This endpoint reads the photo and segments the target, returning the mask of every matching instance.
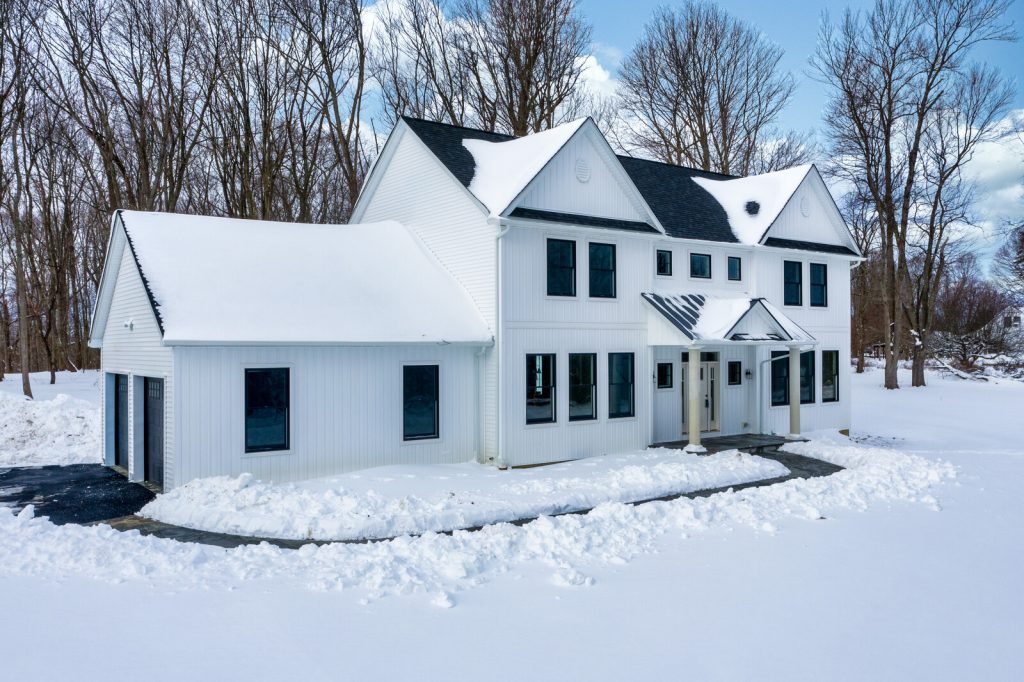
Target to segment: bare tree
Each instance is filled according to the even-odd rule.
[[[1013,330],[1003,323],[1002,315],[1014,304],[1007,292],[978,276],[977,262],[973,255],[967,254],[955,262],[949,277],[944,281],[937,299],[936,312],[936,353],[953,359],[965,370],[973,369],[980,358],[1004,352],[1009,349]]]
[[[668,162],[722,173],[744,175],[779,169],[804,162],[810,159],[810,136],[793,133],[783,134],[774,126],[779,114],[791,99],[795,87],[792,76],[779,70],[783,51],[754,29],[708,1],[690,0],[681,7],[658,10],[620,68],[620,90],[623,142],[628,149]]]
[[[844,197],[841,211],[858,247],[865,259],[852,273],[851,290],[851,345],[857,361],[856,369],[857,373],[863,373],[865,366],[865,349],[868,343],[875,341],[877,337],[877,331],[873,322],[877,286],[878,261],[877,257],[879,230],[878,220],[869,197],[862,191],[855,189]]]

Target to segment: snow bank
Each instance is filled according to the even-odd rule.
[[[676,450],[659,449],[575,461],[549,467],[503,472],[478,464],[382,468],[350,475],[295,484],[268,484],[253,479],[251,475],[198,479],[160,496],[141,510],[140,515],[191,528],[260,537],[299,539],[340,539],[381,538],[473,527],[493,523],[591,508],[607,502],[629,502],[783,476],[790,472],[780,463],[733,450],[703,457]],[[371,489],[359,490],[352,486],[367,487],[366,477],[372,476]]]
[[[6,392],[0,392],[0,467],[97,463],[101,461],[100,426],[99,407],[95,404],[64,395],[58,395],[51,400],[33,400]]]
[[[228,550],[118,532],[106,526],[54,526],[45,519],[33,518],[30,508],[17,515],[0,508],[0,578],[19,575],[62,582],[75,575],[113,582],[142,581],[166,589],[231,589],[244,582],[273,579],[314,590],[357,589],[365,600],[389,595],[422,594],[441,607],[456,604],[454,595],[532,561],[550,568],[554,584],[572,587],[595,583],[591,574],[598,566],[622,564],[641,554],[657,552],[664,536],[683,537],[696,533],[747,527],[773,533],[780,522],[796,519],[817,520],[844,509],[862,510],[880,503],[923,502],[936,509],[935,488],[955,477],[953,466],[892,450],[854,446],[838,440],[791,446],[796,451],[811,453],[850,468],[835,475],[717,494],[707,498],[673,500],[640,505],[604,504],[587,514],[543,518],[520,527],[501,523],[476,532],[457,532],[451,535],[432,534],[371,544],[309,545],[295,552],[264,544]]]
[[[811,165],[806,164],[779,171],[760,175],[723,180],[695,177],[693,181],[710,193],[726,212],[730,226],[737,240],[745,244],[758,244],[768,228],[774,221],[811,169]],[[754,202],[758,205],[755,214],[748,211],[748,202]]]

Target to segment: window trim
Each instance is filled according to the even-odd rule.
[[[655,382],[657,390],[672,390],[674,387],[674,363],[670,361],[662,361],[656,362],[655,373]],[[663,366],[668,366],[668,379],[667,383],[662,384],[660,371]]]
[[[578,416],[574,417],[570,412],[567,416],[568,422],[575,423],[597,421],[599,417],[598,402],[598,388],[599,384],[598,375],[598,352],[569,352],[567,360],[567,382],[570,399],[567,404],[571,410],[571,399],[572,389],[576,386],[586,386],[586,384],[573,384],[571,380],[571,368],[573,356],[587,356],[591,358],[593,363],[592,404],[592,409],[591,416]]]
[[[577,240],[560,237],[549,236],[545,238],[545,293],[547,297],[558,299],[565,299],[576,298],[578,294],[578,287],[577,283],[579,267],[577,249]],[[572,274],[572,294],[553,294],[550,290],[550,242],[559,242],[571,244],[572,264],[571,268]],[[561,269],[570,269],[563,266],[557,266]]]
[[[607,414],[609,420],[615,419],[615,420],[636,418],[636,355],[635,351],[609,351],[607,354],[607,361],[608,373],[607,377],[608,399],[608,405]],[[611,397],[612,391],[612,355],[628,355],[631,359],[631,373],[632,377],[631,388],[631,410],[629,414],[613,414]]]
[[[713,259],[711,254],[698,252],[689,252],[689,278],[694,280],[709,281],[713,280]],[[708,273],[707,277],[693,275],[693,256],[699,256],[707,259],[708,267]]]
[[[827,263],[821,263],[811,262],[809,265],[809,274],[808,278],[809,286],[809,298],[808,302],[810,307],[821,308],[828,308],[828,267]],[[824,283],[820,285],[815,285],[813,274],[816,267],[822,268],[824,275]],[[815,286],[820,286],[822,290],[824,303],[819,304],[814,304],[814,298]]]
[[[822,356],[821,367],[822,365],[821,380],[822,384],[821,389],[821,401],[823,404],[830,403],[836,403],[840,402],[840,354],[838,350],[833,349],[825,350],[820,351]],[[831,399],[825,399],[824,381],[825,379],[824,366],[824,357],[826,353],[835,354],[835,397]]]
[[[804,262],[793,260],[783,260],[783,288],[782,297],[783,305],[789,307],[803,307],[803,268]],[[794,284],[798,285],[798,299],[796,303],[788,303],[786,297],[786,289],[789,284]],[[795,264],[799,266],[798,270],[799,278],[796,282],[789,282],[787,279],[786,265],[789,263]]]
[[[293,394],[294,383],[292,376],[294,372],[294,368],[291,363],[270,362],[266,363],[243,363],[241,375],[241,392],[242,396],[241,407],[242,418],[241,441],[242,458],[288,455],[294,451],[294,445],[291,430],[294,405]],[[246,378],[248,370],[272,370],[275,369],[283,369],[288,371],[287,398],[286,438],[285,449],[269,449],[265,448],[249,449],[246,444],[246,423],[247,395]]]
[[[617,243],[608,241],[587,240],[587,255],[588,289],[587,298],[601,301],[614,300],[618,298],[617,277],[618,264],[617,251]],[[610,270],[612,278],[612,292],[610,296],[593,295],[593,285],[592,278],[594,270],[592,263],[591,250],[592,246],[602,246],[611,248],[612,262],[612,266]],[[609,272],[609,270],[602,269],[601,272]]]
[[[729,360],[727,363],[727,386],[738,386],[742,385],[743,374],[742,361],[738,360]],[[731,368],[734,366],[738,366],[738,380],[734,382],[732,381]]]
[[[402,415],[401,438],[403,444],[413,444],[427,442],[437,442],[442,441],[442,401],[442,363],[438,361],[413,361],[401,363],[402,399]],[[434,435],[424,436],[407,437],[405,433],[405,371],[407,367],[434,367],[436,373],[435,398],[435,417],[436,423]]]
[[[552,407],[551,408],[551,419],[531,420],[528,413],[527,407],[528,393],[530,387],[529,383],[523,386],[527,393],[524,396],[524,412],[525,424],[528,426],[546,426],[558,423],[558,404],[557,395],[558,391],[557,376],[557,352],[529,352],[524,355],[525,369],[529,369],[529,358],[532,356],[549,356],[552,358],[551,377],[552,383],[544,386],[550,386]]]
[[[726,271],[727,277],[727,281],[734,282],[743,282],[743,273],[742,256],[727,256],[727,266]],[[737,262],[739,271],[739,278],[732,278],[729,266],[733,261]]]
[[[655,259],[656,263],[655,275],[659,277],[673,277],[673,262],[674,258],[672,249],[656,249]],[[668,269],[667,273],[660,272],[660,265],[659,256],[663,253],[668,254]]]

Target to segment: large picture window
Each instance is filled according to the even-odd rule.
[[[690,253],[690,277],[694,278],[709,279],[712,277],[711,268],[711,256],[707,254]]]
[[[576,295],[576,265],[575,242],[569,240],[547,239],[547,296],[566,296],[571,297]]]
[[[556,421],[555,382],[556,356],[552,354],[527,354],[526,359],[526,424],[552,423]]]
[[[789,405],[789,370],[788,351],[772,351],[771,390],[771,406]],[[814,403],[815,399],[815,367],[814,350],[801,353],[800,358],[800,404]]]
[[[839,351],[835,350],[826,350],[822,352],[822,402],[835,402],[839,400]]]
[[[608,353],[609,369],[609,418],[616,418],[631,417],[635,415],[634,384],[634,353]]]
[[[244,375],[245,381],[244,391],[245,411],[245,453],[252,453],[288,450],[290,437],[290,372],[288,368],[247,368]]]
[[[589,243],[589,296],[595,298],[616,298],[616,248],[613,244]]]
[[[827,266],[824,264],[813,263],[809,265],[810,283],[810,305],[813,307],[827,307]]]
[[[784,261],[784,304],[787,305],[797,306],[802,305],[802,263],[795,261]]]
[[[569,421],[579,421],[596,419],[597,415],[596,402],[596,371],[597,355],[592,353],[569,354]]]
[[[403,367],[403,440],[412,440],[435,439],[439,437],[439,367],[435,365],[408,365]]]

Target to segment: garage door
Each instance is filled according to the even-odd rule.
[[[115,465],[128,469],[129,431],[129,422],[128,407],[129,403],[128,386],[128,376],[121,374],[114,374],[114,437]]]
[[[146,378],[144,382],[144,462],[145,480],[162,487],[164,479],[164,381],[159,379]]]

